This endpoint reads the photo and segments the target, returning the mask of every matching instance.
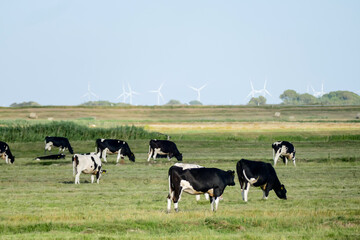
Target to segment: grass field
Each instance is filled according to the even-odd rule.
[[[272,190],[268,200],[262,200],[262,193],[260,189],[251,188],[248,203],[242,202],[238,179],[235,187],[227,187],[216,213],[210,212],[210,203],[203,198],[197,203],[194,196],[184,194],[179,204],[180,212],[166,214],[166,198],[168,191],[167,170],[175,161],[160,160],[147,163],[148,139],[126,139],[136,156],[136,162],[132,163],[126,159],[124,164],[115,165],[115,156],[110,156],[110,161],[103,167],[109,171],[104,175],[99,184],[90,184],[90,175],[80,175],[81,185],[74,185],[70,155],[64,160],[34,161],[35,156],[43,155],[44,141],[26,142],[9,142],[16,160],[14,165],[6,165],[4,160],[0,161],[0,239],[360,239],[360,163],[358,153],[360,142],[357,137],[360,123],[343,116],[349,111],[353,112],[347,116],[353,115],[360,108],[352,107],[338,110],[324,109],[323,112],[331,112],[333,117],[323,118],[324,123],[319,124],[319,119],[310,119],[311,113],[304,109],[295,116],[309,119],[305,121],[275,121],[288,124],[289,127],[279,128],[270,120],[248,120],[225,121],[215,116],[213,122],[197,121],[192,124],[189,119],[181,120],[180,113],[168,114],[168,120],[162,117],[157,121],[150,118],[136,119],[131,113],[126,120],[106,119],[83,119],[98,110],[89,108],[79,109],[86,114],[74,118],[75,114],[68,114],[68,120],[86,125],[93,121],[108,127],[117,126],[124,123],[150,125],[166,125],[171,127],[165,131],[171,133],[184,157],[184,162],[200,164],[204,166],[235,170],[236,162],[242,158],[272,162],[271,142],[279,137],[294,136],[294,143],[297,150],[297,166],[278,164],[276,171],[281,182],[285,185],[288,192],[288,200],[279,200]],[[76,152],[88,152],[94,150],[94,140],[74,141],[70,140]],[[0,118],[6,126],[10,122],[22,121],[21,117],[7,118],[1,108]],[[38,108],[26,109],[6,109],[6,111],[36,111]],[[224,115],[237,109],[217,108]],[[34,121],[38,122],[47,121],[46,108],[41,108],[45,117]],[[271,111],[266,108],[254,115],[258,116]],[[211,118],[211,107],[205,117]],[[161,127],[151,130],[164,132]],[[275,111],[291,111],[286,108]],[[170,128],[178,125],[182,126],[178,129]],[[189,112],[198,109],[184,109]]]

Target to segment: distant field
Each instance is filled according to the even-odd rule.
[[[360,174],[360,158],[358,154],[360,143],[360,121],[354,118],[360,111],[359,106],[343,107],[288,107],[270,106],[259,108],[216,106],[197,107],[127,107],[123,108],[53,107],[27,108],[0,108],[0,137],[8,126],[16,126],[17,140],[9,143],[16,158],[15,164],[10,166],[0,159],[0,200],[0,239],[211,239],[360,239]],[[145,130],[169,134],[183,154],[184,162],[196,163],[209,167],[235,170],[236,162],[242,158],[272,162],[271,143],[275,140],[291,140],[296,147],[297,167],[280,163],[276,168],[280,181],[287,187],[288,201],[279,200],[272,190],[268,200],[261,200],[262,193],[260,189],[251,188],[248,203],[242,201],[237,178],[235,187],[227,187],[217,213],[210,212],[210,204],[203,198],[197,203],[194,196],[184,194],[179,205],[181,212],[166,214],[166,198],[168,191],[167,170],[175,161],[146,161],[150,134],[132,130],[138,134],[136,138],[124,135],[136,157],[136,163],[125,160],[124,164],[115,165],[115,156],[110,156],[109,162],[103,167],[109,171],[104,175],[99,184],[89,184],[90,176],[81,174],[81,185],[74,186],[70,154],[65,160],[34,161],[35,156],[43,155],[44,147],[42,137],[53,122],[60,132],[74,137],[80,129],[90,136],[88,140],[69,139],[76,153],[93,151],[95,146],[94,138],[101,137],[93,134],[107,134],[117,138],[116,128],[125,125],[144,126]],[[30,131],[28,127],[38,123],[46,125],[35,141],[21,140],[28,134],[36,134],[37,128]],[[38,119],[28,119],[30,112],[36,112]],[[280,118],[274,116],[275,112],[281,112]],[[82,129],[72,122],[89,128]],[[124,131],[130,131],[131,127],[123,127]]]

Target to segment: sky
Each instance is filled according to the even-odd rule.
[[[312,92],[310,85],[318,92],[323,84],[325,92],[344,90],[360,93],[360,1],[352,0],[256,1],[242,1],[238,0],[216,1],[207,0],[191,1],[185,0],[181,1],[135,0],[131,1],[113,0],[96,1],[90,0],[0,0],[0,79],[1,89],[0,106],[8,106],[14,102],[35,101],[42,105],[78,105],[89,100],[85,95],[89,87],[102,101],[121,102],[117,97],[130,87],[139,94],[132,97],[133,105],[157,105],[157,94],[149,91],[156,90],[162,85],[161,92],[164,98],[159,104],[165,104],[172,99],[185,103],[197,99],[197,93],[188,86],[199,88],[206,84],[201,91],[201,103],[208,105],[245,104],[251,99],[247,98],[251,90],[250,80],[255,89],[262,89],[266,80],[266,88],[272,96],[266,96],[268,104],[281,103],[280,94],[290,88],[300,93]]]

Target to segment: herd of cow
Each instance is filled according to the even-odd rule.
[[[169,188],[167,211],[170,212],[171,208],[171,203],[173,202],[175,211],[178,211],[178,203],[183,192],[195,195],[204,194],[210,198],[211,209],[216,212],[219,201],[226,187],[235,185],[234,179],[235,175],[235,171],[230,170],[226,171],[215,168],[206,168],[202,166],[194,164],[177,163],[170,167],[168,172]],[[80,184],[80,173],[91,174],[91,182],[93,183],[96,178],[98,184],[102,174],[106,172],[102,167],[101,157],[106,162],[106,154],[109,153],[117,154],[117,163],[126,156],[135,163],[135,156],[131,151],[129,145],[124,141],[116,139],[96,139],[96,152],[81,154],[75,154],[68,139],[63,137],[51,137],[47,136],[45,139],[45,152],[50,151],[52,147],[59,147],[59,152],[67,150],[72,154],[73,174],[75,177],[75,184]],[[246,203],[250,186],[259,187],[263,190],[263,198],[266,199],[272,189],[280,199],[287,199],[285,187],[280,182],[273,166],[269,163],[241,159],[236,166],[236,170],[241,190],[242,198]],[[167,140],[155,140],[149,142],[148,162],[152,158],[155,160],[158,156],[170,158],[175,157],[178,161],[182,161],[182,156],[174,142]],[[292,160],[295,167],[295,148],[290,142],[284,141],[277,141],[272,144],[274,164],[274,167],[280,157],[286,165],[288,160]],[[5,160],[7,164],[13,164],[15,160],[7,143],[0,141],[0,154]],[[37,159],[52,159],[65,158],[64,154],[60,153],[58,154],[39,157]]]

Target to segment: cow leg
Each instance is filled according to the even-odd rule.
[[[251,183],[247,182],[246,187],[243,194],[244,195],[243,198],[244,196],[244,201],[247,202],[248,198],[248,193],[250,188],[250,184]]]
[[[293,163],[296,168],[296,166],[295,159],[293,159]]]
[[[215,197],[215,201],[214,199],[215,203],[215,210],[213,211],[217,211],[218,207],[218,206],[220,199],[219,197]]]
[[[82,171],[78,171],[75,177],[75,184],[80,184],[80,179],[79,179],[81,172]]]
[[[275,155],[274,161],[274,165],[275,167],[278,160],[279,156],[280,158],[280,153],[281,149],[279,149],[277,153]]]
[[[200,199],[200,195],[196,195],[196,201],[199,201]]]
[[[102,153],[102,155],[105,163],[106,162],[107,162],[106,158],[106,154],[107,150],[105,148]]]
[[[154,149],[153,159],[156,160],[157,155],[157,151],[155,150]]]
[[[119,149],[117,157],[117,159],[116,163],[118,163],[121,155],[121,153],[120,155],[121,149]]]
[[[168,161],[172,160],[171,159],[168,153],[167,155]]]
[[[261,190],[263,191],[263,199],[266,199],[264,200],[268,199],[268,194],[270,193],[265,190]]]
[[[95,182],[94,181],[95,175],[91,175],[91,183]]]
[[[209,194],[207,193],[204,194],[206,200],[209,200]]]
[[[9,163],[8,156],[9,155],[5,154],[5,159],[7,165]]]

